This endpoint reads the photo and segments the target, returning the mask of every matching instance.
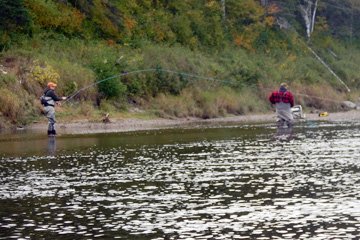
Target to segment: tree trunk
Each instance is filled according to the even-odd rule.
[[[316,0],[314,6],[312,17],[311,28],[311,34],[314,30],[315,21],[316,17],[316,13],[318,4],[318,0]]]
[[[224,24],[226,20],[226,0],[221,0],[221,4],[222,14],[222,20]]]
[[[311,19],[310,15],[311,9],[309,3],[307,6],[301,5],[299,5],[299,7],[300,11],[305,23],[307,37],[310,38],[311,34]]]
[[[318,2],[318,0],[314,0],[316,1],[314,2],[311,0],[305,0],[305,4],[303,5],[299,5],[300,12],[304,20],[306,29],[306,33],[309,40],[311,36],[311,35],[314,30],[314,27],[316,19],[316,14]]]

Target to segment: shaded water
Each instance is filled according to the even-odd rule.
[[[90,239],[261,239],[279,238],[284,239],[360,239],[360,124],[333,124],[309,122],[295,128],[293,139],[274,138],[276,130],[270,125],[246,126],[232,126],[221,128],[178,129],[120,134],[106,134],[83,136],[66,136],[51,140],[38,136],[31,138],[21,136],[10,141],[0,141],[0,235],[0,239],[19,238]]]

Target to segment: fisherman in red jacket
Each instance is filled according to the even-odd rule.
[[[282,128],[285,123],[290,129],[293,125],[294,120],[293,115],[291,109],[294,105],[294,98],[291,92],[289,90],[288,92],[288,87],[286,83],[281,83],[279,91],[275,91],[270,95],[269,100],[272,104],[275,104],[277,116],[278,120],[277,118],[278,127]]]

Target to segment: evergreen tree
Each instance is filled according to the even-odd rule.
[[[11,31],[17,31],[26,32],[30,30],[30,18],[27,10],[24,5],[24,0],[0,0],[0,31],[4,33],[4,32],[7,33]]]

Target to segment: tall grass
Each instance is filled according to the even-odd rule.
[[[267,103],[261,99],[258,95],[248,90],[236,91],[226,87],[208,90],[201,89],[201,87],[191,87],[183,90],[180,95],[177,96],[162,94],[158,96],[154,99],[154,106],[159,116],[164,117],[197,117],[206,119],[211,118],[230,115],[234,115],[264,112],[269,109]]]
[[[14,93],[7,89],[0,89],[0,112],[11,121],[15,124],[20,117],[21,119],[22,110],[21,112],[22,106],[20,98]]]

